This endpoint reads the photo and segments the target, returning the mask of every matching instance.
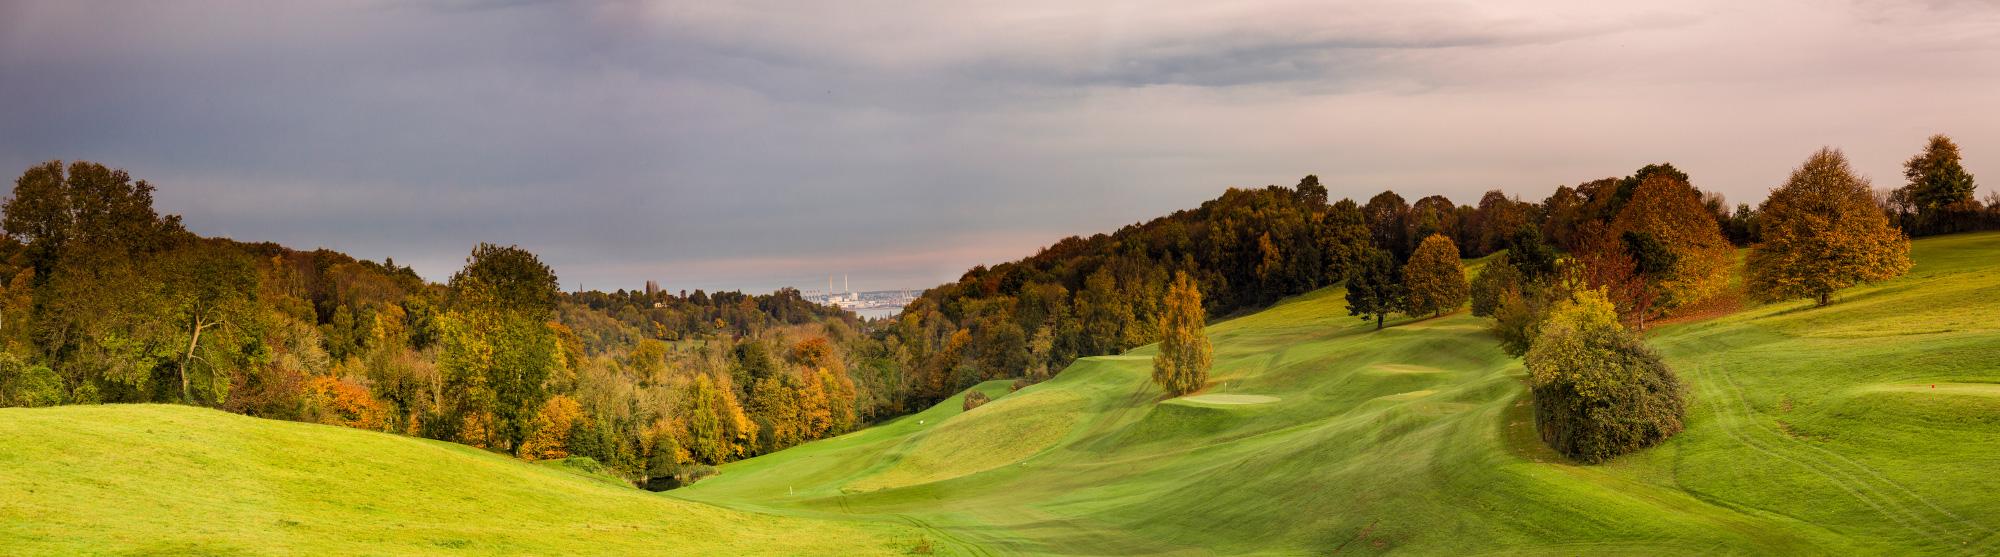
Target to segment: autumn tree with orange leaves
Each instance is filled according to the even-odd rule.
[[[1887,280],[1910,270],[1909,239],[1889,225],[1884,214],[1873,202],[1868,181],[1855,175],[1841,151],[1824,147],[1793,172],[1786,183],[1772,192],[1761,208],[1763,241],[1750,253],[1748,287],[1753,295],[1765,300],[1812,299],[1821,307],[1830,304],[1832,292],[1861,283]]]
[[[1647,176],[1636,186],[1629,201],[1612,222],[1607,247],[1626,248],[1628,235],[1656,243],[1668,262],[1663,269],[1647,270],[1643,279],[1653,289],[1649,312],[1669,310],[1697,302],[1716,294],[1726,285],[1734,249],[1723,235],[1712,213],[1703,204],[1700,193],[1676,173],[1658,172]],[[1629,254],[1636,260],[1640,254]]]

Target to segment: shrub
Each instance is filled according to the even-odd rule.
[[[307,416],[319,423],[370,430],[383,431],[388,423],[388,406],[374,397],[365,385],[323,374],[308,380],[306,386]]]
[[[644,488],[650,491],[664,491],[690,485],[702,479],[718,474],[719,470],[713,466],[698,464],[675,464],[664,469],[656,470],[647,479]]]
[[[1545,443],[1560,452],[1585,463],[1597,463],[1659,443],[1682,430],[1685,404],[1680,383],[1655,352],[1620,324],[1612,304],[1601,291],[1586,291],[1552,307],[1525,359],[1535,405],[1537,426]]]
[[[983,405],[991,401],[990,397],[984,393],[979,391],[970,391],[964,396],[963,403],[963,411],[969,411]]]
[[[63,391],[61,378],[47,366],[27,363],[11,353],[0,352],[0,406],[17,406],[30,407],[53,406],[63,403]]]

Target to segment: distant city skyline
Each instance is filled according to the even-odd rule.
[[[436,281],[448,279],[477,242],[522,245],[555,267],[565,289],[639,289],[649,278],[669,289],[764,292],[851,272],[858,288],[923,288],[958,278],[967,268],[1022,258],[1068,235],[1090,235],[1200,204],[1230,187],[1288,185],[1316,173],[1338,199],[1394,190],[1411,200],[1440,193],[1463,205],[1494,188],[1537,201],[1556,188],[1668,161],[1689,173],[1695,185],[1752,204],[1822,144],[1841,147],[1878,188],[1901,186],[1900,164],[1936,132],[1956,138],[1984,196],[2000,184],[2000,11],[1985,1],[1736,2],[1712,0],[1653,5],[1556,0],[1510,3],[1450,1],[1080,3],[1036,0],[996,4],[451,1],[438,2],[0,1],[0,169],[12,177],[35,162],[86,159],[125,169],[159,187],[156,205],[201,234],[395,260]]]

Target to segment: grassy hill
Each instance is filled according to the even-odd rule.
[[[726,466],[725,473],[673,495],[753,511],[801,517],[869,518],[931,528],[945,551],[970,554],[1441,553],[1577,554],[1658,553],[1974,554],[2000,551],[2000,433],[2000,235],[1978,233],[1917,241],[1914,272],[1898,280],[1843,292],[1836,306],[1815,309],[1805,302],[1760,306],[1709,320],[1664,326],[1648,334],[1693,390],[1688,431],[1658,448],[1598,466],[1570,465],[1537,442],[1517,360],[1501,354],[1479,320],[1464,314],[1400,323],[1380,333],[1345,313],[1340,290],[1322,290],[1209,328],[1216,349],[1215,384],[1205,396],[1163,402],[1147,380],[1152,348],[1080,361],[1052,380],[1009,395],[1000,382],[978,386],[998,400],[964,414],[957,399],[887,425]]]
[[[184,555],[745,554],[901,554],[922,536],[894,523],[833,522],[732,511],[609,484],[568,469],[527,463],[454,444],[326,426],[265,420],[183,406],[123,405],[0,410],[0,555]]]
[[[1009,394],[1005,381],[976,386],[997,400],[965,413],[958,398],[877,427],[726,466],[723,474],[665,496],[624,489],[561,467],[531,465],[453,445],[328,427],[265,421],[191,408],[146,405],[0,411],[0,545],[13,553],[853,554],[903,552],[928,544],[942,554],[1473,554],[1969,554],[2000,553],[2000,416],[2000,233],[1931,238],[1915,243],[1916,270],[1901,279],[1844,292],[1832,308],[1780,303],[1657,328],[1648,335],[1692,389],[1688,431],[1659,447],[1594,467],[1568,464],[1537,441],[1517,361],[1501,354],[1481,321],[1464,314],[1399,322],[1384,332],[1346,314],[1339,289],[1322,290],[1209,328],[1217,352],[1212,387],[1200,396],[1164,401],[1147,380],[1152,349],[1081,360],[1050,381]]]

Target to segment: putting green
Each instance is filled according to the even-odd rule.
[[[1974,383],[1941,382],[1937,383],[1889,383],[1864,386],[1860,390],[1866,392],[1899,392],[1986,396],[2000,396],[2000,383]]]
[[[1278,397],[1265,395],[1245,394],[1200,394],[1176,399],[1183,402],[1218,405],[1250,405],[1270,403],[1280,401]]]

